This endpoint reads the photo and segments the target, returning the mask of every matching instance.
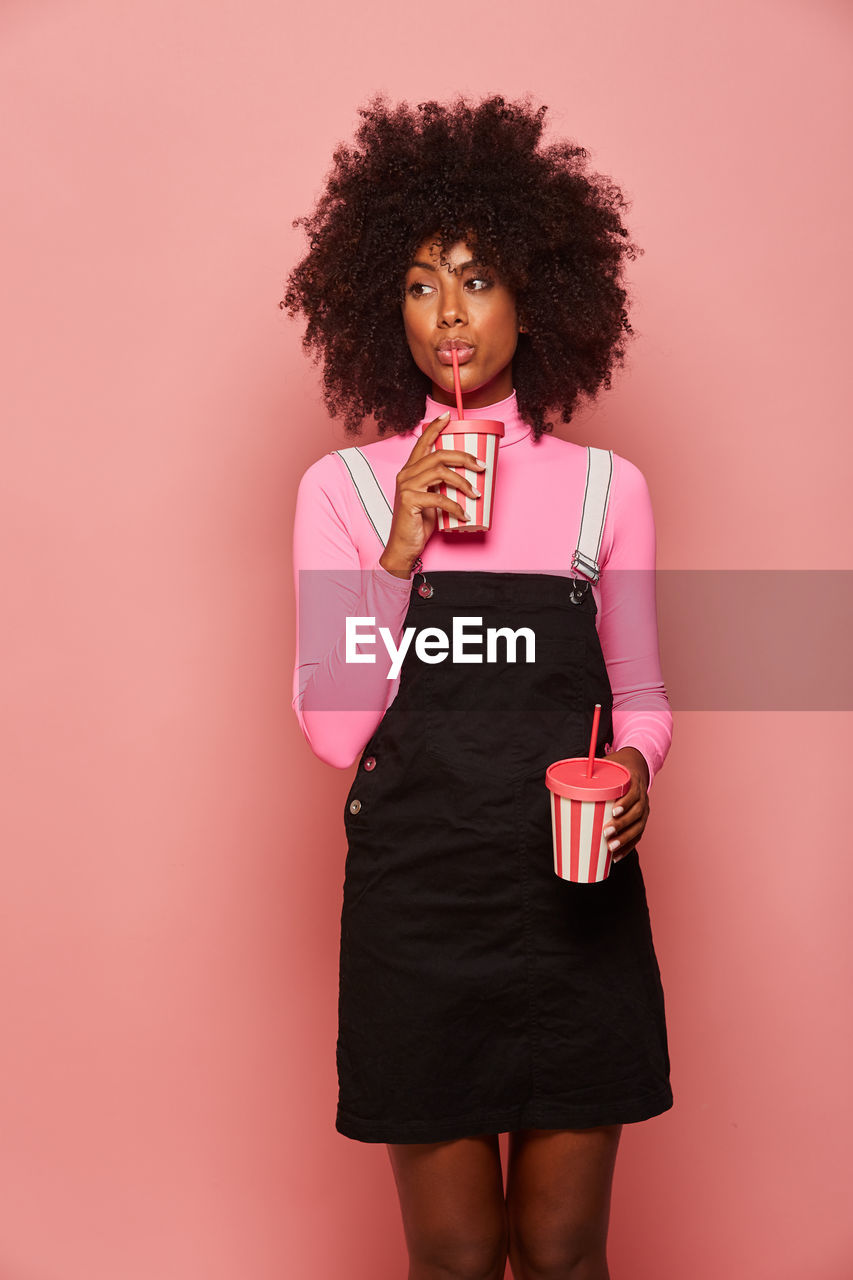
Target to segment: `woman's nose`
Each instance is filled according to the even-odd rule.
[[[463,299],[454,297],[446,299],[441,308],[440,319],[440,324],[450,325],[456,323],[467,323],[467,314]]]

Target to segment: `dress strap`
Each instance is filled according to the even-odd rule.
[[[393,511],[385,495],[367,458],[357,446],[335,451],[341,458],[348,470],[357,494],[383,548],[387,545],[390,534]]]
[[[579,572],[593,582],[598,582],[600,574],[598,561],[611,488],[613,463],[612,451],[588,446],[587,451],[588,456],[584,500],[577,545],[572,558],[572,569]]]
[[[598,581],[600,573],[598,561],[612,482],[612,451],[588,446],[585,491],[577,545],[572,558],[572,568],[594,582]],[[375,532],[383,547],[387,544],[390,533],[393,511],[367,458],[357,446],[335,451],[346,466],[357,494]]]

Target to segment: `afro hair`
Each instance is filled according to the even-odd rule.
[[[343,418],[347,434],[359,433],[364,419],[372,414],[380,431],[408,432],[421,418],[430,382],[415,363],[407,344],[402,315],[405,276],[416,249],[429,237],[439,244],[443,266],[447,249],[464,240],[514,294],[519,320],[526,326],[513,359],[513,382],[520,414],[538,437],[553,428],[549,412],[569,423],[581,395],[593,400],[600,387],[610,388],[613,367],[625,361],[625,335],[632,335],[622,278],[624,260],[644,251],[630,241],[620,213],[629,205],[609,178],[587,171],[587,152],[569,139],[542,145],[545,106],[533,107],[528,96],[516,103],[495,94],[473,106],[462,94],[449,103],[391,104],[379,93],[362,106],[354,145],[340,144],[313,212],[292,222],[306,232],[310,248],[288,276],[280,307],[308,319],[301,345],[317,361],[323,357],[323,399],[332,417]]]

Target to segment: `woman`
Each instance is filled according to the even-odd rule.
[[[606,1244],[612,1175],[622,1125],[658,1115],[672,1105],[663,998],[636,847],[649,815],[648,789],[670,746],[672,718],[660,673],[654,591],[655,527],[645,479],[629,460],[553,437],[548,412],[569,423],[579,399],[607,386],[629,333],[621,266],[637,252],[620,220],[621,192],[584,168],[585,151],[568,142],[540,145],[545,109],[501,99],[389,106],[379,95],[362,111],[356,147],[339,146],[327,185],[305,227],[311,249],[290,275],[283,305],[308,317],[304,346],[323,358],[325,403],[353,435],[372,413],[384,438],[362,448],[331,452],[310,467],[299,484],[294,543],[299,628],[293,707],[316,755],[339,768],[360,760],[343,815],[348,839],[340,955],[337,1130],[356,1141],[386,1142],[399,1194],[413,1279],[503,1276],[508,1255],[516,1280],[607,1277]],[[602,704],[596,753],[627,766],[632,785],[613,813],[611,874],[599,885],[574,884],[555,876],[544,769],[554,760],[587,753],[595,702]],[[466,535],[435,532],[439,509],[462,516],[462,505],[437,492],[441,480],[475,493],[447,464],[479,468],[472,454],[432,450],[454,400],[451,347],[457,346],[465,414],[503,421],[492,528]],[[387,655],[402,655],[406,629],[451,633],[460,617],[535,633],[535,661],[438,660],[422,660],[411,644],[395,673]],[[506,1195],[497,1136],[510,1133]],[[594,480],[592,458],[608,469]]]

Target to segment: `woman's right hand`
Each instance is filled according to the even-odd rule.
[[[396,477],[396,490],[391,529],[387,545],[378,563],[389,572],[399,577],[409,577],[437,523],[437,509],[443,509],[463,519],[468,519],[460,503],[431,490],[431,486],[444,482],[476,497],[476,490],[466,479],[451,469],[453,465],[483,471],[487,465],[469,453],[457,450],[434,450],[433,445],[451,415],[448,410],[424,428],[406,463]]]

